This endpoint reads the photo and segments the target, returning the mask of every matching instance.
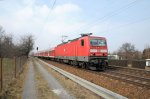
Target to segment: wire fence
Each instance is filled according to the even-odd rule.
[[[9,84],[12,82],[13,78],[17,78],[23,70],[23,66],[26,62],[27,61],[27,57],[23,56],[21,57],[7,58],[0,58],[0,87],[1,93],[5,88],[6,90],[8,86],[9,88]]]

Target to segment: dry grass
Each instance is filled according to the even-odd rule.
[[[8,58],[4,58],[2,62],[2,66],[3,80],[3,89],[5,89],[8,85],[9,83],[10,85],[10,81],[11,83],[13,76],[14,78],[14,66],[13,59]]]
[[[16,78],[18,79],[14,78],[12,79],[11,77],[11,83],[10,83],[6,85],[4,90],[3,91],[0,96],[2,96],[0,98],[5,99],[22,99],[22,95],[24,82],[28,68],[28,64],[26,63],[24,66],[23,72]]]

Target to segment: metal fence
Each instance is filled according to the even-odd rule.
[[[131,67],[136,68],[145,69],[146,63],[146,61],[144,60],[108,60],[110,66],[111,65],[120,66],[127,67]]]
[[[7,58],[0,58],[0,87],[1,93],[5,88],[6,90],[8,86],[9,87],[8,85],[12,82],[13,78],[16,78],[23,70],[23,66],[27,60],[27,57],[23,56],[21,57]]]

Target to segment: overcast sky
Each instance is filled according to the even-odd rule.
[[[64,35],[68,36],[67,40],[72,39],[81,36],[78,34],[85,33],[92,33],[96,36],[102,36],[107,38],[109,51],[112,52],[118,49],[123,43],[128,42],[134,44],[137,49],[141,51],[145,48],[146,45],[150,45],[150,0],[0,0],[0,25],[5,29],[7,33],[12,33],[17,38],[22,35],[27,34],[31,34],[35,36],[35,49],[38,45],[39,50],[47,49],[55,46],[61,42],[61,36]]]

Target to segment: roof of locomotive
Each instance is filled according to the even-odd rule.
[[[88,36],[91,38],[96,38],[107,39],[105,37],[93,36]]]
[[[60,43],[62,44],[56,45],[58,46],[69,43],[70,42],[72,42],[80,39],[83,38],[89,37],[90,38],[96,38],[107,39],[104,37],[92,36],[82,36],[71,40],[69,40],[66,42]]]

